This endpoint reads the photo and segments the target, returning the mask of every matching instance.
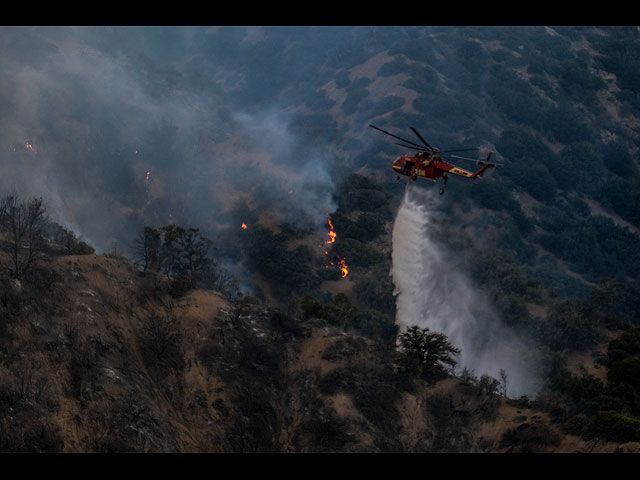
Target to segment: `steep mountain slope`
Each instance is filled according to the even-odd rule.
[[[6,289],[3,298],[2,369],[0,373],[1,441],[2,451],[135,452],[360,452],[405,451],[417,452],[592,451],[638,451],[639,443],[619,444],[584,440],[565,434],[544,413],[531,406],[498,396],[494,386],[471,378],[449,378],[430,385],[399,370],[390,347],[338,329],[319,319],[302,320],[247,299],[232,299],[211,291],[193,289],[177,299],[168,294],[166,280],[148,274],[142,277],[140,270],[124,259],[90,254],[57,256],[41,267],[40,275],[47,271],[47,282]]]
[[[429,141],[442,147],[492,147],[503,165],[480,182],[451,182],[443,210],[458,227],[467,222],[480,238],[492,227],[495,245],[513,254],[530,275],[565,296],[585,295],[601,277],[633,278],[639,262],[634,247],[638,225],[638,164],[637,29],[620,27],[355,27],[188,28],[2,29],[4,68],[3,144],[10,146],[2,152],[3,190],[47,197],[59,220],[102,251],[132,249],[128,232],[145,224],[195,224],[213,237],[229,224],[243,220],[233,217],[234,204],[246,201],[287,216],[290,223],[320,225],[334,209],[335,187],[353,170],[391,184],[390,160],[404,151],[366,128],[371,122],[402,134],[415,125]],[[581,249],[567,247],[579,238]]]
[[[638,28],[483,27],[62,29],[0,29],[3,92],[0,99],[2,191],[44,197],[52,216],[106,255],[62,255],[60,248],[26,278],[3,272],[0,381],[1,441],[4,450],[103,451],[586,451],[637,450],[638,418],[635,341],[640,293],[638,122]],[[503,165],[478,182],[449,182],[445,201],[433,202],[433,228],[428,232],[451,268],[464,272],[496,311],[492,322],[534,342],[545,384],[534,399],[502,399],[490,378],[476,378],[468,371],[433,385],[407,374],[397,361],[394,286],[389,277],[393,223],[406,186],[394,182],[389,162],[404,149],[371,134],[370,122],[403,134],[413,125],[438,147],[492,147]],[[196,228],[215,241],[214,259],[238,280],[225,294],[194,288],[187,278],[140,271],[116,252],[138,257],[137,235],[143,227],[175,224]],[[328,248],[325,243],[329,217],[339,239]],[[329,260],[348,262],[349,274],[345,279]],[[3,266],[11,250],[3,243]]]

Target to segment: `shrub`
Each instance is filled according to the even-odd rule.
[[[394,320],[376,310],[368,309],[363,309],[358,312],[353,320],[352,325],[356,331],[368,337],[380,340],[391,340],[395,339],[398,332],[398,327]]]
[[[468,435],[466,433],[471,420],[471,411],[466,409],[457,407],[451,394],[437,393],[427,399],[426,405],[435,429],[432,450],[438,452],[459,452],[467,450],[469,445]]]
[[[64,443],[59,427],[53,425],[49,422],[40,419],[27,422],[19,422],[15,420],[6,419],[6,421],[0,421],[0,452],[31,453],[58,453],[63,451]]]
[[[553,306],[547,318],[539,322],[539,338],[552,349],[558,350],[566,348],[578,350],[594,345],[603,338],[603,330],[598,317],[592,311],[587,309],[587,303],[577,299],[569,299],[557,303]]]
[[[608,387],[609,392],[625,403],[626,407],[632,412],[636,414],[640,413],[640,327],[633,327],[625,331],[619,338],[610,341],[607,354],[607,361],[608,371],[607,375]]]
[[[557,431],[547,424],[537,423],[523,423],[517,427],[505,431],[502,436],[500,442],[500,447],[515,447],[518,451],[522,453],[539,451],[539,447],[559,445],[561,439]]]
[[[369,267],[373,266],[381,262],[385,259],[385,255],[367,244],[352,238],[344,238],[334,244],[334,251],[338,256],[349,259],[349,263],[356,266]]]
[[[178,322],[175,318],[162,316],[157,313],[153,313],[143,320],[142,326],[138,334],[138,344],[144,363],[154,380],[161,381],[163,386],[167,388],[168,393],[175,387],[180,389],[182,376],[185,366],[184,354],[182,345],[183,341],[183,336]]]
[[[170,295],[174,298],[179,298],[185,295],[188,291],[194,287],[194,283],[192,279],[189,275],[183,274],[172,280],[170,285],[169,290]]]
[[[347,337],[344,339],[339,339],[325,349],[322,355],[322,359],[330,361],[337,361],[346,358],[348,359],[357,356],[359,353],[364,351],[366,347],[366,342],[362,339],[355,337]]]
[[[348,433],[349,423],[344,419],[332,414],[316,417],[312,417],[303,422],[299,428],[299,432],[296,437],[296,443],[300,443],[301,436],[310,437],[308,442],[314,452],[338,452],[354,440]]]
[[[577,414],[567,420],[562,427],[564,432],[568,434],[579,436],[583,436],[589,423],[589,419],[586,415],[582,414]]]
[[[591,417],[589,424],[586,429],[586,437],[591,438],[601,437],[613,442],[622,443],[633,441],[640,441],[640,420],[625,415],[616,411],[602,411]]]
[[[408,375],[396,372],[390,365],[375,364],[356,364],[341,368],[336,368],[322,378],[317,386],[324,395],[332,395],[339,392],[345,392],[352,396],[356,407],[366,419],[375,425],[387,439],[393,437],[399,422],[399,412],[397,408],[397,404],[402,392],[414,392],[414,386]],[[377,438],[376,443],[383,440]]]

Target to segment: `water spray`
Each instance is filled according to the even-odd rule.
[[[497,313],[485,296],[452,261],[454,252],[448,251],[446,247],[434,241],[431,234],[437,229],[434,213],[441,198],[430,192],[415,187],[406,191],[394,223],[393,234],[392,267],[391,274],[395,289],[397,311],[396,322],[402,330],[414,325],[445,334],[453,345],[461,350],[458,367],[470,370],[477,376],[487,374],[498,379],[502,368],[508,373],[508,395],[531,395],[537,388],[530,368],[525,366],[524,343],[500,323]]]

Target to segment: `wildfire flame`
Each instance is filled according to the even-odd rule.
[[[349,272],[348,267],[346,263],[346,259],[342,258],[344,259],[334,261],[330,261],[330,265],[336,267],[340,269],[342,278],[346,278]],[[329,240],[324,243],[331,244],[335,242],[337,235],[335,231],[330,215],[327,220],[330,230],[327,235],[329,236]],[[329,252],[325,250],[324,254],[328,256]],[[325,268],[329,268],[329,266],[325,264]]]
[[[347,267],[345,259],[341,259],[343,260],[340,260],[340,267],[339,267],[342,273],[342,278],[345,278],[348,274],[348,267]]]
[[[330,217],[327,220],[330,227],[330,232],[328,232],[328,236],[331,238],[324,243],[330,244],[335,242],[337,234],[334,232],[334,228]]]
[[[150,171],[147,171],[146,174],[145,185],[149,182],[150,176]]]
[[[244,223],[242,223],[241,228],[243,229],[247,229],[247,225]]]

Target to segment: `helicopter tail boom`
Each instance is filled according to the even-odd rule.
[[[493,154],[492,150],[488,155],[486,160],[483,162],[478,162],[479,164],[483,164],[483,165],[479,170],[472,174],[470,178],[475,179],[476,179],[485,171],[489,168],[495,168],[496,164],[488,162]]]

